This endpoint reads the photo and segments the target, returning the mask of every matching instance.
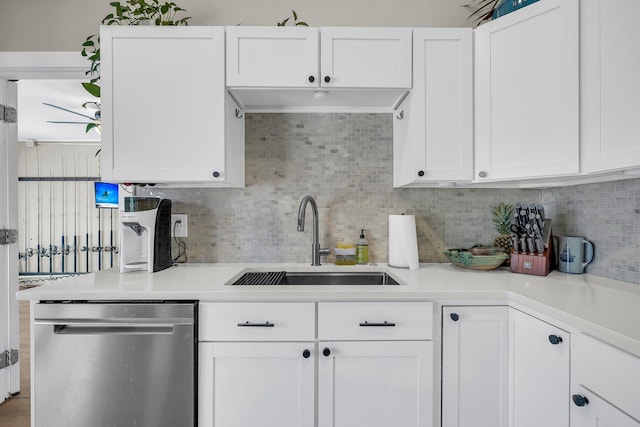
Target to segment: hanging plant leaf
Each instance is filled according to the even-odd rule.
[[[87,133],[92,129],[96,128],[98,130],[100,129],[100,125],[97,123],[88,123],[85,129],[86,134]]]
[[[95,97],[100,98],[100,86],[94,83],[91,83],[83,82],[82,85],[86,91],[90,94]]]

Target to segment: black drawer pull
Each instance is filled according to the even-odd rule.
[[[359,324],[360,327],[394,327],[397,325],[393,322],[391,322],[385,321],[381,323],[379,322],[370,322],[366,321]]]
[[[240,327],[272,327],[276,326],[274,324],[267,321],[268,322],[260,323],[256,323],[247,321],[244,323],[238,323],[237,326]]]
[[[589,404],[589,401],[587,397],[577,394],[576,394],[571,397],[573,401],[576,406],[581,407],[585,406]]]
[[[563,342],[563,341],[562,337],[555,335],[549,335],[549,337],[548,338],[550,343],[554,345],[557,345]]]

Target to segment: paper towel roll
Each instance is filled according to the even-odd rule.
[[[389,215],[389,261],[388,263],[390,267],[407,268],[414,270],[419,267],[419,263],[415,216],[413,215]]]

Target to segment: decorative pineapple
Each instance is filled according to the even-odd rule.
[[[499,235],[499,236],[495,238],[493,246],[502,248],[507,253],[509,253],[512,246],[510,233],[511,219],[514,208],[512,204],[502,202],[492,209],[492,221]]]

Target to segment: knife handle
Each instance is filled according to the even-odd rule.
[[[528,251],[530,255],[533,255],[534,252],[533,241],[531,237],[529,237],[526,239],[527,243]]]
[[[514,251],[515,254],[519,253],[518,243],[518,239],[516,235],[513,235],[511,236],[512,240],[512,244]]]

